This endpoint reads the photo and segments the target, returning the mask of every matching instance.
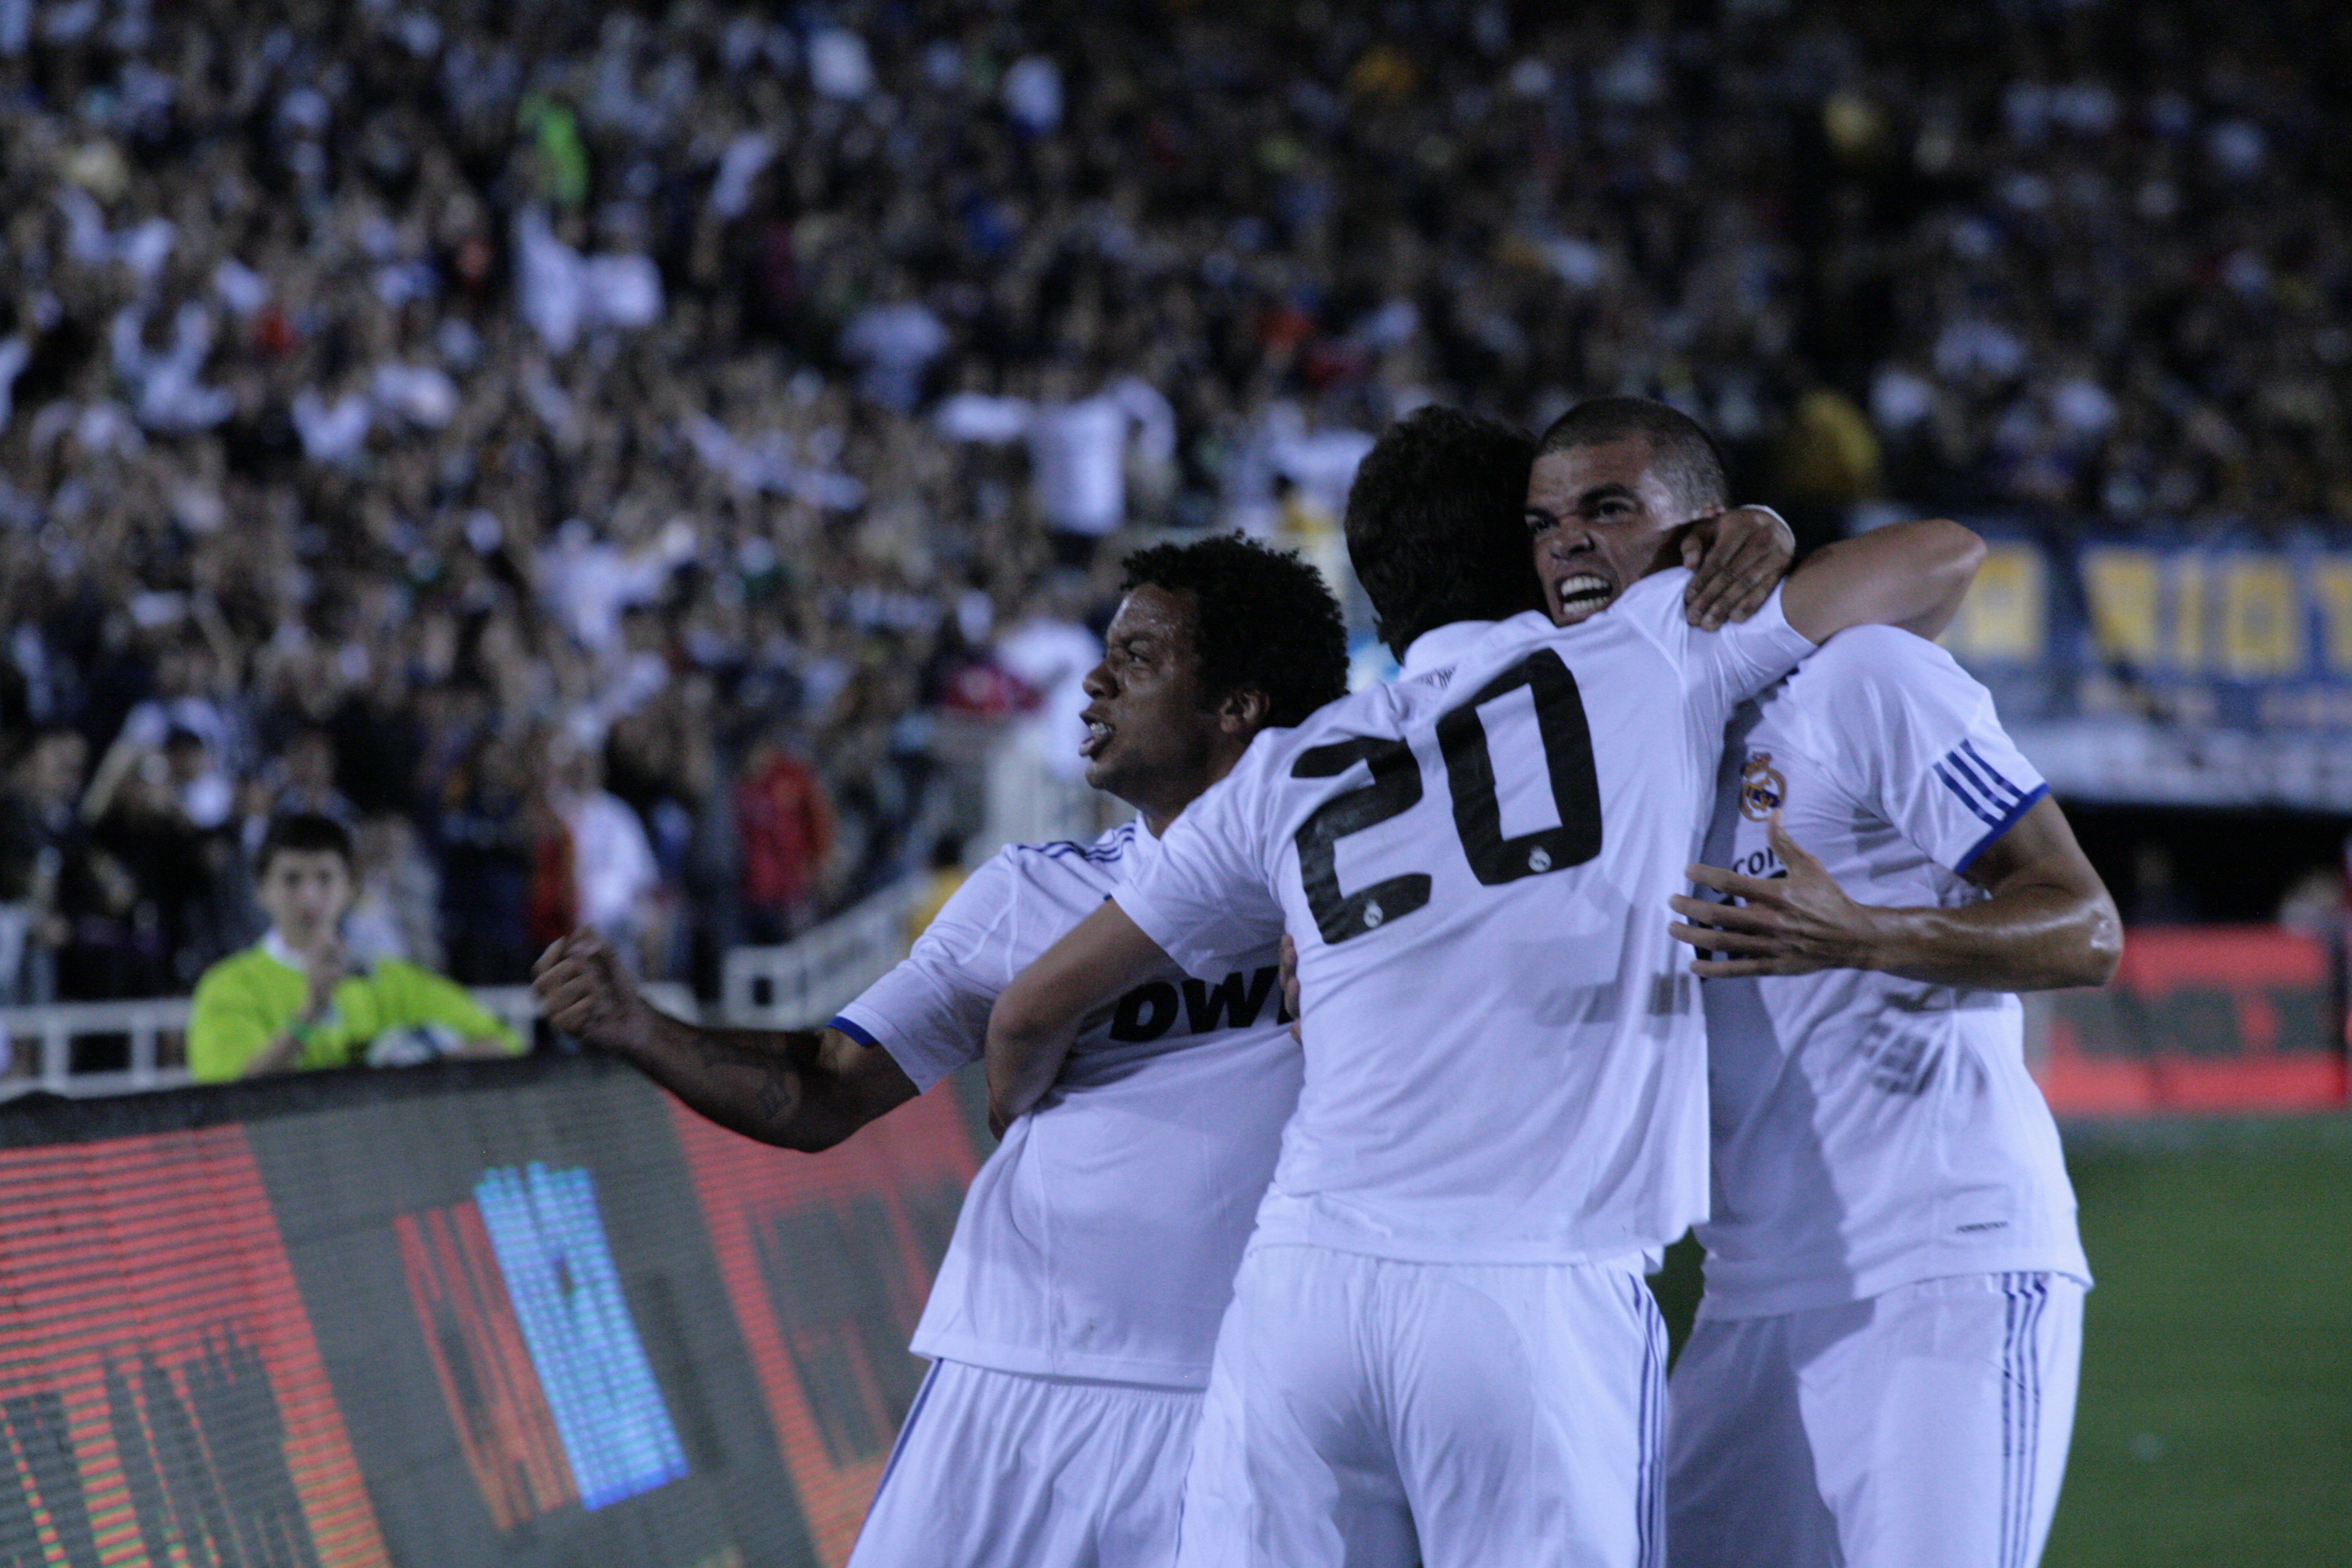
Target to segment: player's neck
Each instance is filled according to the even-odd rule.
[[[1162,837],[1170,825],[1197,798],[1230,773],[1246,751],[1256,731],[1253,730],[1244,736],[1219,736],[1210,745],[1196,774],[1189,766],[1181,771],[1192,776],[1163,780],[1150,800],[1125,795],[1118,797],[1138,810],[1146,830],[1155,838]]]
[[[1161,837],[1184,809],[1206,789],[1208,784],[1204,781],[1197,787],[1171,792],[1150,802],[1131,801],[1127,803],[1136,807],[1145,830],[1154,838]]]

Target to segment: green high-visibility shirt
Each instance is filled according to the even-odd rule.
[[[496,1037],[509,1053],[520,1053],[523,1046],[511,1030],[454,983],[406,963],[385,960],[345,977],[332,994],[331,1007],[292,1065],[303,1069],[362,1064],[378,1038],[396,1031],[416,1029],[447,1033],[451,1044]],[[309,977],[258,944],[215,963],[201,976],[195,990],[186,1039],[189,1070],[195,1081],[231,1080],[302,1014],[308,1003]]]

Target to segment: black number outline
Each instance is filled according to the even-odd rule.
[[[1327,778],[1346,773],[1360,761],[1369,765],[1372,782],[1324,802],[1295,833],[1305,893],[1325,942],[1335,944],[1422,908],[1431,897],[1432,878],[1424,873],[1406,873],[1381,880],[1351,895],[1340,891],[1336,867],[1336,841],[1405,813],[1423,797],[1419,763],[1404,742],[1366,737],[1310,748],[1297,758],[1290,772],[1297,778]]]
[[[1574,676],[1554,649],[1539,648],[1499,674],[1465,702],[1441,715],[1435,727],[1457,834],[1465,858],[1481,885],[1496,886],[1584,864],[1601,854],[1603,830],[1589,723]],[[1425,907],[1433,881],[1427,873],[1402,872],[1349,895],[1339,888],[1336,864],[1337,840],[1402,816],[1423,798],[1419,762],[1403,741],[1361,737],[1307,749],[1293,762],[1295,778],[1332,778],[1364,762],[1372,774],[1370,784],[1332,797],[1310,815],[1295,834],[1304,892],[1324,942],[1335,945]],[[1507,838],[1501,834],[1499,795],[1479,707],[1523,685],[1529,687],[1559,826]]]
[[[1554,649],[1539,648],[1492,679],[1465,703],[1442,714],[1435,728],[1449,782],[1456,829],[1466,858],[1481,885],[1495,886],[1583,864],[1597,857],[1603,844],[1599,790],[1588,722],[1576,679]],[[1478,707],[1522,686],[1529,688],[1559,826],[1508,838],[1503,837],[1495,768]]]

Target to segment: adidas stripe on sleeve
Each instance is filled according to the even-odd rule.
[[[1836,717],[1838,743],[1870,747],[1868,753],[1850,756],[1851,774],[1873,781],[1873,798],[1905,836],[1952,871],[1963,872],[2049,792],[2046,782],[2001,728],[1990,693],[1942,649],[1907,633],[1861,627],[1832,641],[1857,678],[1843,683],[1835,701],[1847,710]]]
[[[2046,784],[2037,782],[2029,787],[2015,782],[1971,740],[1963,740],[1935,765],[1936,775],[1986,827],[1985,836],[1954,864],[1954,868],[1964,872],[1976,857],[2048,793]],[[2011,764],[2013,771],[2032,774],[2031,763],[2020,769]]]

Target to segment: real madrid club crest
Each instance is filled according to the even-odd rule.
[[[1769,752],[1752,752],[1742,770],[1738,809],[1750,821],[1760,823],[1767,821],[1770,813],[1783,804],[1784,782],[1782,774],[1771,766],[1772,759]]]

